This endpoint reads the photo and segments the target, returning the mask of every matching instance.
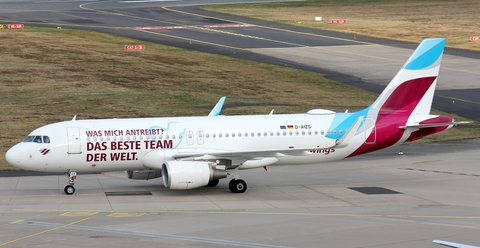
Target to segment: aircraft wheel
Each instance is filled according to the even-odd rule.
[[[207,186],[208,187],[214,187],[218,185],[219,182],[218,178],[217,180],[213,180],[208,183]]]
[[[243,193],[246,191],[247,187],[247,185],[245,181],[241,179],[235,180],[236,179],[232,179],[229,184],[229,189],[230,189],[232,193]]]
[[[69,185],[65,186],[64,190],[65,194],[70,195],[74,194],[75,192],[75,188],[73,186]]]

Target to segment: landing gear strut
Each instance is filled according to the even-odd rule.
[[[74,194],[75,193],[75,189],[73,185],[76,183],[74,182],[76,178],[77,174],[76,172],[71,172],[69,169],[66,174],[67,174],[68,179],[67,184],[68,184],[64,189],[65,194],[70,195]]]

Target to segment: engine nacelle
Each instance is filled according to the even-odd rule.
[[[167,161],[162,166],[162,174],[164,186],[169,189],[176,190],[183,190],[192,189],[204,186],[206,186],[210,181],[222,179],[227,177],[227,172],[224,170],[220,170],[213,168],[208,162],[190,161]]]
[[[160,170],[128,170],[130,171],[125,171],[126,177],[130,179],[137,180],[146,180],[161,177],[162,175],[162,171]]]

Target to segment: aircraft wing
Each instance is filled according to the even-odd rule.
[[[172,157],[176,159],[189,158],[193,157],[199,160],[206,159],[232,158],[243,159],[249,159],[259,157],[276,157],[284,155],[297,156],[301,156],[309,154],[308,151],[313,150],[317,150],[321,148],[316,147],[314,148],[293,148],[281,150],[277,149],[267,150],[251,150],[229,151],[213,151],[191,152],[180,152],[173,155]],[[323,148],[323,149],[328,149],[332,147]]]
[[[451,242],[440,240],[434,240],[431,242],[438,244],[449,247],[456,248],[480,248],[480,247],[476,246],[467,245],[458,243]]]

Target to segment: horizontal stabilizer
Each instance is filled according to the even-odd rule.
[[[401,129],[406,129],[410,128],[411,129],[417,129],[428,128],[437,127],[454,125],[455,126],[461,124],[467,124],[472,122],[446,122],[444,123],[439,123],[421,124],[417,124],[402,126],[398,127]]]

